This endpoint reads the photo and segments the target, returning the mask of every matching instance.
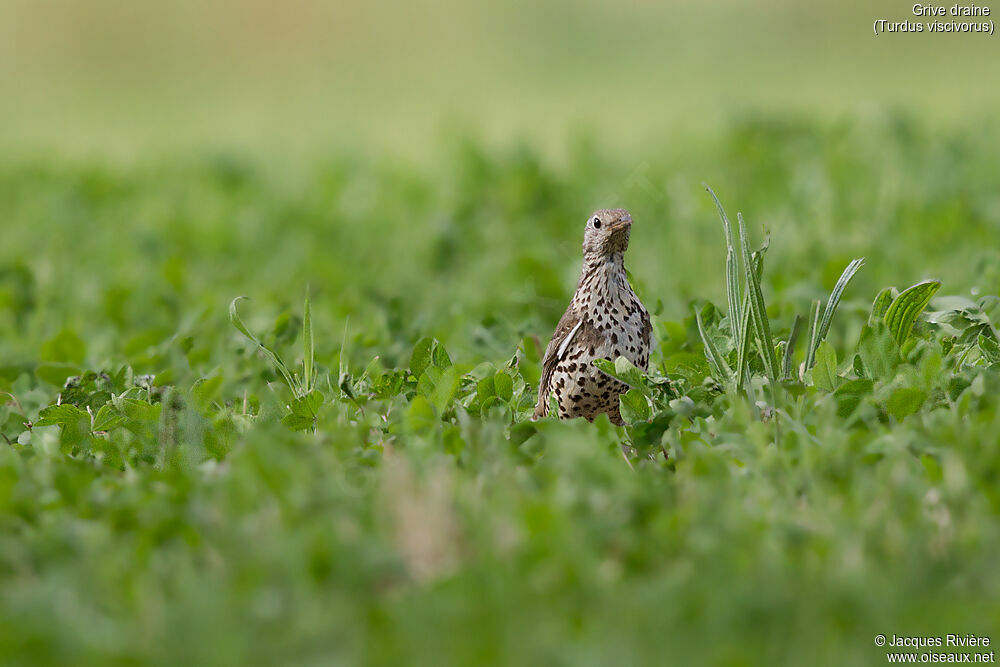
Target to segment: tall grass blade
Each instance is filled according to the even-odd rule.
[[[239,296],[232,300],[229,308],[230,320],[234,327],[242,334],[257,346],[258,350],[267,358],[281,375],[292,392],[297,396],[301,395],[300,387],[293,378],[287,367],[277,354],[265,346],[247,327],[238,313],[237,305],[240,300],[250,300],[245,296]]]
[[[741,331],[740,327],[742,319],[740,309],[741,304],[740,295],[740,288],[738,270],[734,252],[731,246],[727,251],[726,270],[727,295],[729,314],[731,336],[734,341],[740,338]]]
[[[339,358],[338,386],[347,396],[353,399],[354,395],[348,368],[348,344],[349,318],[345,322],[345,326]]]
[[[307,291],[304,304],[303,319],[303,372],[304,392],[307,393],[311,392],[315,384],[314,355],[314,346],[311,313],[309,296]]]
[[[741,317],[739,329],[742,333],[737,342],[737,370],[741,369],[737,381],[738,388],[742,390],[750,378],[750,370],[747,360],[747,352],[750,348],[753,332],[749,302],[750,297],[749,292],[744,292],[740,309]],[[752,255],[753,265],[758,277],[762,276],[762,257],[756,253]]]
[[[820,325],[820,310],[821,304],[819,300],[814,300],[810,313],[809,323],[808,344],[804,370],[811,368],[815,359],[815,353],[819,344],[817,339]]]
[[[801,315],[796,314],[786,345],[782,365],[782,371],[781,378],[784,380],[790,379],[792,374],[793,354],[798,339],[801,334],[803,319]]]
[[[809,358],[815,359],[817,347],[826,337],[834,314],[839,304],[841,297],[849,282],[864,263],[864,258],[857,258],[850,262],[841,275],[830,295],[818,329],[817,336],[810,351]]]
[[[720,201],[712,189],[708,185],[703,184],[714,201],[725,231],[727,248],[726,265],[726,283],[729,319],[732,339],[734,343],[741,340],[741,326],[743,318],[741,308],[741,290],[738,261],[734,245],[734,239],[732,227]]]
[[[740,326],[741,336],[738,341],[737,354],[737,366],[739,374],[737,380],[738,388],[742,389],[749,380],[750,376],[749,365],[747,361],[747,352],[750,348],[750,343],[753,331],[751,319],[751,310],[749,306],[749,293],[745,293],[741,309],[742,314],[742,318]]]
[[[729,386],[734,380],[733,372],[729,367],[724,357],[720,352],[712,339],[708,336],[698,309],[694,308],[695,315],[699,333],[706,351],[706,355],[708,359],[713,375],[724,385]]]
[[[746,269],[745,274],[751,314],[765,368],[772,385],[776,382],[779,374],[779,369],[770,329],[758,273],[755,269],[756,265],[752,258],[745,224],[742,215],[738,213],[738,223],[742,256],[744,265]]]

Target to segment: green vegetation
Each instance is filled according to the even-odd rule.
[[[1000,252],[995,248],[1000,216],[994,178],[1000,135],[968,130],[934,131],[901,116],[831,124],[768,116],[731,121],[710,146],[691,151],[655,145],[628,157],[579,142],[565,165],[554,165],[529,148],[492,150],[474,141],[444,143],[423,168],[354,155],[287,164],[223,153],[126,166],[21,157],[0,162],[0,434],[0,655],[10,662],[313,663],[624,663],[869,664],[885,659],[874,634],[989,633],[1000,625],[1000,344]],[[529,420],[539,374],[539,355],[574,286],[584,219],[597,205],[625,205],[636,220],[628,263],[637,291],[653,312],[658,345],[647,376],[620,360],[601,367],[634,387],[621,399],[626,425]],[[702,180],[747,221],[723,225]]]

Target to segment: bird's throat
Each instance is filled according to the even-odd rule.
[[[598,300],[605,302],[625,302],[632,292],[626,273],[624,264],[623,253],[615,253],[590,256],[585,256],[577,289],[573,301],[579,306],[587,307],[595,305]]]

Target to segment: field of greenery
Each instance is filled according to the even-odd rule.
[[[581,136],[557,162],[526,144],[497,150],[472,139],[443,142],[428,165],[343,153],[286,161],[209,151],[130,164],[24,155],[0,159],[0,651],[4,663],[317,664],[876,664],[886,659],[875,634],[990,633],[1000,627],[1000,247],[1000,200],[995,179],[1000,133],[926,125],[905,114],[874,114],[834,123],[779,115],[734,116],[710,143],[649,144],[639,154],[610,152]],[[621,363],[605,367],[634,387],[621,401],[628,425],[530,419],[540,372],[539,355],[574,288],[586,215],[603,206],[627,206],[636,220],[626,261],[637,291],[653,314],[657,347],[647,376]],[[712,186],[728,215],[725,225],[703,182]]]

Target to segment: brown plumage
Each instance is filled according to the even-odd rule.
[[[576,290],[545,351],[535,418],[547,415],[549,410],[549,395],[555,395],[559,418],[584,417],[591,421],[600,413],[607,413],[613,423],[622,424],[618,397],[629,387],[596,369],[591,362],[598,358],[613,360],[622,355],[642,370],[647,370],[652,338],[650,318],[629,283],[625,270],[623,256],[628,246],[632,219],[625,209],[598,210],[588,218],[583,245],[583,265]]]

